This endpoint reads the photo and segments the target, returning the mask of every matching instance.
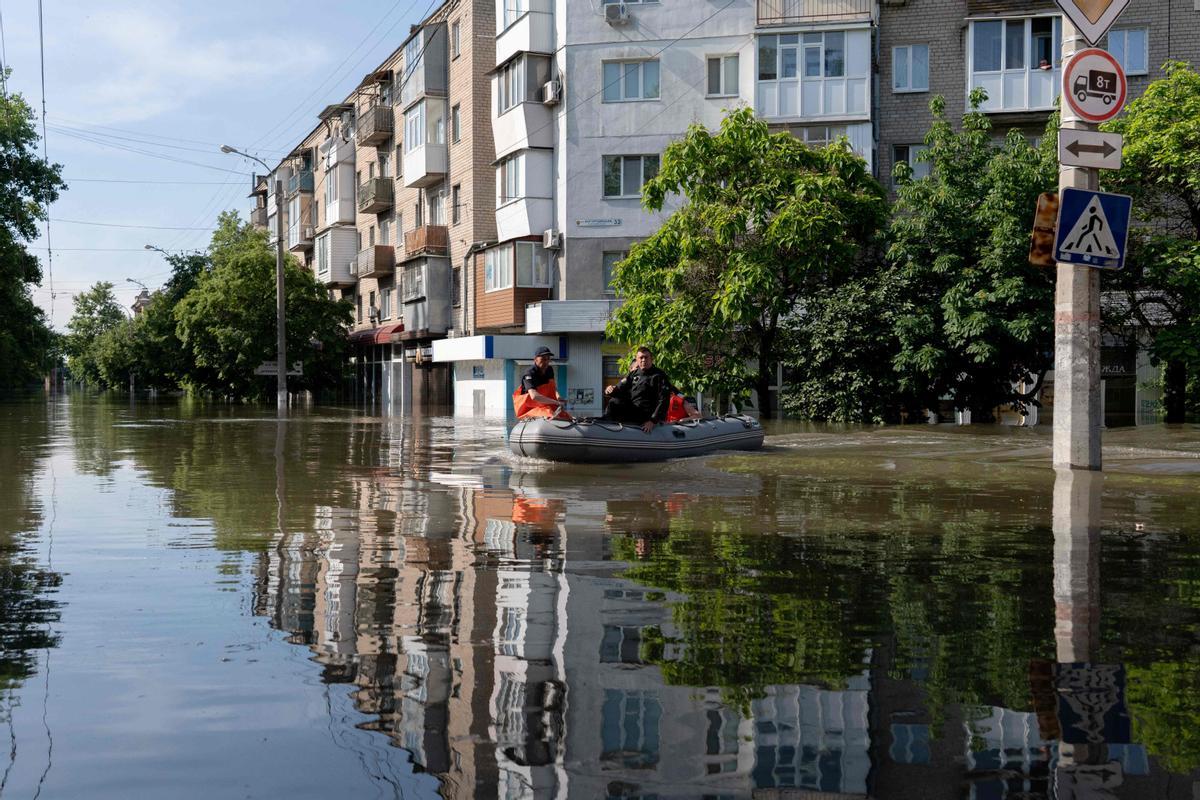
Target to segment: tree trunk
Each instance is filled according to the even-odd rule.
[[[774,354],[775,325],[778,317],[772,317],[772,325],[760,335],[758,370],[754,383],[760,416],[761,419],[773,419],[776,411],[771,407],[769,387],[773,381],[775,365]]]
[[[1185,364],[1180,361],[1169,361],[1166,366],[1164,378],[1164,400],[1166,415],[1165,422],[1169,424],[1180,424],[1185,421],[1186,407],[1186,391],[1187,373]]]

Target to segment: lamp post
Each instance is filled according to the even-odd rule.
[[[283,205],[282,207],[283,189],[282,182],[276,174],[275,183],[276,209],[276,300],[277,322],[277,414],[281,417],[286,416],[288,407],[285,308],[284,257],[282,234]],[[253,160],[262,165],[269,175],[274,172],[264,160],[227,145],[223,145],[219,148],[223,153],[240,155]]]

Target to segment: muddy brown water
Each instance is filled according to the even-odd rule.
[[[844,428],[776,422],[762,452],[645,465],[572,467],[517,460],[506,452],[503,421],[441,417],[397,419],[345,408],[303,408],[281,425],[265,410],[179,401],[134,403],[74,396],[0,403],[0,790],[0,797],[369,797],[627,798],[1200,798],[1200,428],[1158,427],[1105,432],[1105,473],[1057,473],[1049,468],[1048,431],[990,427]]]

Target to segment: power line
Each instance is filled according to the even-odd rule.
[[[190,227],[123,224],[98,222],[56,218],[55,217],[54,222],[63,223],[96,226],[118,228],[125,228],[159,230],[168,230],[211,231],[215,229],[211,227]]]
[[[55,247],[53,252],[147,252],[144,247],[134,248],[105,248],[83,247]],[[35,247],[31,249],[35,249],[41,251],[50,251],[49,247]]]
[[[65,136],[101,146],[133,153],[159,159],[231,174],[246,176],[249,174],[240,171],[227,169],[200,162],[145,150],[126,145],[110,142],[95,138],[91,135],[64,131],[58,131],[58,135]]]
[[[2,9],[0,6],[0,91],[6,99],[7,97],[7,61]]]
[[[129,134],[144,139],[155,139],[207,146],[210,150],[204,152],[211,152],[211,148],[220,148],[220,143],[152,133],[109,126],[95,124],[66,117],[56,114],[54,119],[62,121],[58,125],[84,131],[113,131],[117,133]],[[74,123],[65,126],[61,123]]]
[[[228,181],[199,181],[168,179],[131,179],[63,177],[63,180],[69,183],[84,182],[164,185],[218,185],[223,186],[228,185]]]
[[[84,134],[99,139],[108,139],[124,141],[147,146],[210,154],[214,152],[215,148],[211,147],[202,148],[183,145],[170,144],[133,137],[101,132],[83,128],[60,125],[50,125],[50,129],[60,133],[69,133]]]

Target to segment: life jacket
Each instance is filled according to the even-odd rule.
[[[549,500],[520,497],[513,498],[512,522],[519,524],[525,524],[539,528],[552,528],[556,520],[556,513]]]
[[[681,421],[688,418],[688,414],[685,408],[685,402],[683,397],[677,394],[672,394],[669,405],[665,422],[669,424]]]
[[[570,420],[570,416],[564,408],[552,406],[534,400],[531,393],[524,392],[520,386],[513,394],[512,398],[516,417],[520,419],[539,417],[566,419]],[[536,392],[544,396],[559,399],[554,378],[535,388]]]

